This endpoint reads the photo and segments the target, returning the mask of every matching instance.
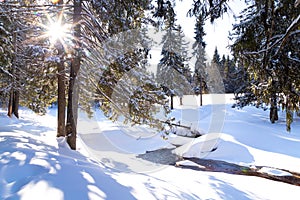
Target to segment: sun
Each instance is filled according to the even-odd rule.
[[[63,8],[57,13],[51,13],[51,14],[45,11],[45,14],[37,18],[37,23],[40,28],[41,32],[41,34],[34,40],[42,40],[46,42],[50,45],[49,46],[50,49],[55,48],[62,48],[65,52],[69,52],[72,50],[74,43],[74,37],[72,33],[72,30],[74,25],[66,20],[66,14],[64,13],[65,9]]]
[[[71,24],[65,22],[64,17],[64,8],[63,10],[59,12],[59,14],[55,17],[51,16],[48,14],[46,14],[47,20],[48,23],[42,24],[41,25],[44,29],[45,31],[42,37],[47,38],[49,39],[51,46],[54,46],[59,43],[58,42],[64,46],[64,48],[67,44],[65,43],[69,43],[72,38],[71,31]]]
[[[68,33],[68,29],[67,29],[66,25],[61,24],[61,22],[59,21],[53,21],[55,22],[51,22],[47,27],[47,31],[46,34],[49,38],[51,43],[53,44],[57,42],[57,41],[61,41],[61,42],[66,38]]]

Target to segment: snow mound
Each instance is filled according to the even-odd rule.
[[[192,124],[190,129],[182,127],[177,127],[175,130],[175,134],[180,136],[191,137],[198,137],[204,134],[205,132],[202,130],[198,128],[193,125]]]
[[[200,168],[205,169],[205,167],[189,160],[184,160],[176,162],[176,165],[179,166],[189,166],[196,167]]]
[[[217,148],[218,143],[221,133],[210,133],[208,134],[207,134],[197,138],[195,138],[183,145],[175,149],[173,152],[174,153],[179,156],[182,157],[193,157],[202,158],[206,156],[215,149]]]

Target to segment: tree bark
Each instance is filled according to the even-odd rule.
[[[65,69],[64,64],[61,60],[58,64],[57,68],[58,74],[58,97],[57,102],[58,106],[57,117],[58,122],[57,127],[57,137],[64,137],[66,136],[65,125],[65,115],[66,101],[65,92],[66,94],[65,77]],[[57,49],[58,47],[58,55],[62,56],[63,54],[64,53],[62,44],[59,43]],[[59,0],[58,3],[59,4],[63,4],[63,0]],[[61,12],[60,15],[62,14]]]
[[[12,77],[12,86],[9,97],[8,112],[8,116],[11,117],[14,115],[18,118],[19,118],[18,107],[19,109],[19,91],[15,90],[18,79],[19,81],[19,76],[17,72],[17,36],[16,27],[13,29],[15,30],[13,34],[13,46],[14,50],[13,65],[11,69],[11,74],[15,77]]]
[[[18,119],[19,117],[19,112],[18,114],[19,108],[19,91],[14,91],[13,96],[13,106],[12,104],[13,113]]]
[[[78,88],[75,84],[80,67],[81,61],[81,44],[80,40],[81,34],[80,23],[79,25],[81,18],[81,0],[74,0],[74,5],[73,24],[75,24],[74,31],[74,38],[76,46],[75,45],[76,50],[76,54],[72,60],[71,63],[69,86],[68,95],[67,120],[67,141],[71,149],[76,150],[77,125],[78,107]]]
[[[172,111],[174,108],[174,104],[173,100],[174,96],[175,95],[171,94],[170,99],[170,106]]]
[[[58,64],[58,97],[57,102],[58,106],[57,117],[58,122],[57,127],[57,137],[64,137],[66,136],[65,125],[65,116],[66,100],[65,93],[66,89],[65,82],[65,68],[63,63],[61,62],[59,63]],[[59,53],[62,53],[60,49]]]
[[[18,114],[19,106],[19,92],[14,90],[15,89],[11,89],[11,91],[9,97],[8,110],[8,114],[6,114],[10,117],[12,117],[14,114],[18,119],[19,117],[19,112]]]
[[[202,92],[203,88],[202,89],[203,85],[202,80],[203,82],[202,77],[200,74],[200,106],[204,105],[203,104],[203,97],[202,99],[203,90]]]
[[[8,107],[8,111],[7,115],[11,118],[13,114],[13,89],[11,89],[9,97]]]
[[[276,94],[273,94],[272,98],[271,99],[271,103],[270,112],[269,116],[271,123],[276,123],[274,122],[278,120],[278,114]]]
[[[68,96],[67,117],[66,132],[67,130],[67,141],[71,149],[76,150],[76,145],[77,127],[78,97],[78,89],[75,85],[75,83],[77,75],[80,65],[80,58],[74,58],[71,63],[71,67],[69,85]]]

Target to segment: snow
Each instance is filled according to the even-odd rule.
[[[272,175],[281,176],[292,176],[292,174],[288,172],[281,170],[275,169],[268,167],[264,167],[260,169],[259,172],[268,174]]]
[[[39,116],[24,108],[20,110],[20,119],[8,118],[5,111],[0,110],[0,199],[71,199],[179,199],[297,199],[300,195],[300,187],[280,182],[257,177],[214,172],[208,172],[191,170],[164,164],[145,159],[146,152],[153,151],[153,155],[157,155],[156,159],[168,159],[162,155],[155,154],[155,150],[162,148],[174,153],[226,161],[246,166],[263,166],[260,172],[278,176],[291,176],[286,170],[300,172],[300,120],[297,116],[292,125],[292,133],[285,132],[284,113],[279,112],[280,118],[279,123],[271,124],[268,120],[268,112],[251,107],[247,107],[241,110],[231,108],[232,96],[226,95],[224,99],[225,105],[218,104],[212,105],[213,98],[222,98],[222,96],[205,95],[203,101],[207,103],[202,107],[197,107],[197,97],[194,104],[190,102],[190,97],[184,97],[183,106],[177,105],[172,115],[180,119],[181,124],[191,125],[207,134],[207,140],[202,136],[195,139],[183,140],[181,136],[171,135],[165,140],[161,138],[162,134],[153,131],[146,127],[128,127],[119,123],[113,123],[105,119],[101,112],[97,112],[93,119],[89,119],[82,115],[79,119],[79,134],[77,151],[70,150],[64,138],[56,138],[56,108],[49,108],[46,116]],[[201,166],[187,160],[179,161],[180,165]],[[223,121],[216,123],[220,132],[212,132],[215,119]],[[215,141],[204,151],[201,147],[211,140]],[[222,117],[214,117],[212,112],[223,113]],[[209,153],[208,149],[218,147],[215,151]],[[174,150],[175,146],[171,143],[178,145],[184,145]]]
[[[183,157],[193,157],[202,158],[207,156],[213,149],[217,148],[218,144],[218,141],[221,134],[219,133],[211,133],[200,137],[196,138],[189,142],[179,147],[174,150],[175,154],[176,154]]]

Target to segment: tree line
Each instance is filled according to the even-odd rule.
[[[279,119],[277,114],[279,107],[286,111],[288,131],[293,120],[294,111],[299,112],[300,88],[299,79],[299,22],[299,8],[293,0],[285,1],[247,1],[248,5],[239,18],[230,36],[235,40],[231,48],[233,56],[220,56],[216,48],[212,61],[208,62],[205,52],[204,25],[206,21],[212,22],[230,10],[227,0],[195,0],[187,15],[196,19],[193,55],[196,59],[194,70],[188,65],[187,46],[181,26],[177,23],[174,8],[177,2],[166,0],[126,1],[116,0],[98,1],[64,0],[54,1],[22,1],[6,0],[0,3],[0,103],[8,108],[8,115],[19,117],[18,110],[19,105],[26,106],[38,113],[45,113],[48,106],[56,101],[58,108],[58,121],[57,136],[67,137],[68,142],[72,149],[76,149],[76,132],[78,108],[82,109],[92,115],[92,105],[97,104],[110,119],[117,120],[122,116],[125,123],[136,124],[143,124],[162,129],[164,124],[154,116],[159,111],[152,106],[161,105],[166,115],[173,107],[173,99],[175,95],[181,97],[186,93],[185,88],[190,87],[194,94],[200,95],[200,104],[202,104],[202,94],[207,93],[209,83],[206,72],[213,64],[217,67],[226,90],[218,92],[236,93],[237,106],[242,107],[251,104],[260,107],[270,107],[270,119],[272,123]],[[151,43],[146,30],[149,25],[165,32],[161,42],[162,46],[161,58],[158,64],[156,78],[148,71]],[[49,21],[58,21],[70,27],[66,36],[52,43],[47,32]],[[135,33],[130,30],[141,30]]]

